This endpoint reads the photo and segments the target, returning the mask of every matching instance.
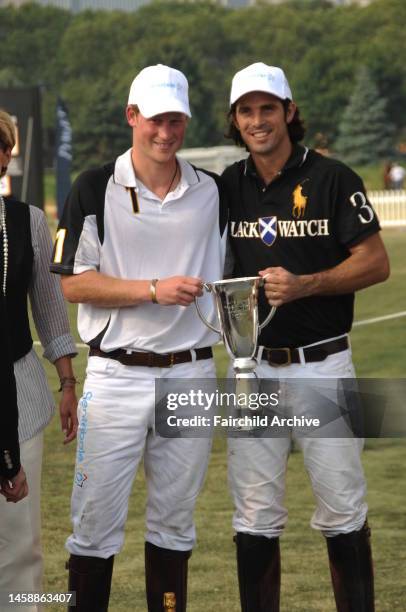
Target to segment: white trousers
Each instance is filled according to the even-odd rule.
[[[43,444],[43,432],[20,444],[21,462],[26,474],[29,488],[29,493],[27,497],[17,503],[7,503],[4,497],[0,495],[0,592],[25,591],[42,591],[43,561],[40,539],[41,531],[40,506],[41,477]],[[0,610],[12,610],[16,612],[35,612],[40,609],[36,606],[19,606],[13,605],[12,607],[0,606]]]
[[[337,423],[325,426],[325,437],[301,437],[293,428],[291,435],[297,442],[303,452],[305,468],[309,476],[316,502],[316,507],[310,526],[321,531],[328,537],[360,529],[365,522],[367,511],[365,500],[366,486],[361,460],[363,440],[352,436],[350,430],[341,432],[342,437],[328,437],[331,431],[337,431]],[[228,440],[229,480],[235,506],[233,526],[236,531],[277,538],[282,533],[288,514],[284,502],[286,469],[291,445],[291,437],[269,438],[232,438]],[[282,409],[284,404],[298,417],[310,407],[305,404],[312,395],[307,393],[305,379],[316,379],[327,405],[332,401],[336,401],[338,379],[355,377],[350,350],[328,356],[323,362],[294,364],[280,367],[271,367],[264,360],[258,364],[257,373],[259,377],[275,379],[296,378],[299,386],[287,384]],[[283,382],[280,387],[284,396]],[[342,427],[346,427],[343,420]]]
[[[72,499],[73,534],[67,539],[66,548],[73,554],[106,558],[119,552],[123,544],[129,497],[139,463],[143,456],[148,491],[146,515],[146,540],[159,547],[177,550],[190,550],[195,542],[194,507],[206,473],[211,445],[211,438],[163,438],[154,434],[155,402],[155,379],[215,378],[215,369],[213,360],[203,360],[177,365],[170,368],[152,368],[133,366],[124,366],[117,361],[98,357],[89,357],[83,396],[79,403],[78,417],[79,421],[78,444]]]

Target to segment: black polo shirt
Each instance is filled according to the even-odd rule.
[[[334,267],[350,256],[350,248],[380,230],[379,222],[367,197],[362,179],[343,163],[323,156],[312,150],[296,144],[287,163],[277,178],[266,186],[258,174],[251,156],[234,164],[224,171],[223,178],[230,201],[229,231],[231,248],[235,259],[234,277],[257,275],[258,271],[269,267],[280,266],[295,274],[311,274]],[[270,347],[293,347],[302,346],[350,332],[353,318],[354,293],[330,296],[311,296],[281,306],[272,321],[261,333],[260,344]],[[261,290],[259,302],[261,321],[270,309]]]

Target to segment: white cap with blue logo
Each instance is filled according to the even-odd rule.
[[[239,98],[248,93],[256,91],[264,92],[274,95],[283,100],[287,99],[292,100],[292,93],[285,75],[281,68],[267,65],[261,62],[252,64],[236,73],[232,82],[230,97],[230,106],[234,104]]]
[[[191,117],[188,95],[188,83],[186,78],[183,73],[176,69],[160,64],[151,66],[145,68],[136,76],[131,85],[128,101],[128,105],[137,105],[142,115],[148,119],[156,115],[168,112],[179,112]]]

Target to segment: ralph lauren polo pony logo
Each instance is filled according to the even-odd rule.
[[[304,183],[310,179],[306,179],[298,184],[295,188],[293,192],[293,203],[292,216],[296,219],[302,219],[304,216],[307,204],[308,196],[303,194],[303,187]]]

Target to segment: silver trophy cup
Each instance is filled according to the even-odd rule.
[[[236,379],[236,395],[244,393],[246,398],[256,385],[256,378],[255,369],[257,364],[256,357],[259,332],[269,323],[276,311],[276,307],[272,307],[264,322],[259,323],[258,308],[258,289],[263,285],[264,279],[258,276],[222,280],[204,284],[204,288],[214,296],[217,314],[220,324],[219,329],[208,321],[201,311],[197,298],[195,303],[198,314],[202,321],[211,329],[221,335],[228,353],[233,361],[233,367]],[[248,401],[246,407],[249,407]]]

